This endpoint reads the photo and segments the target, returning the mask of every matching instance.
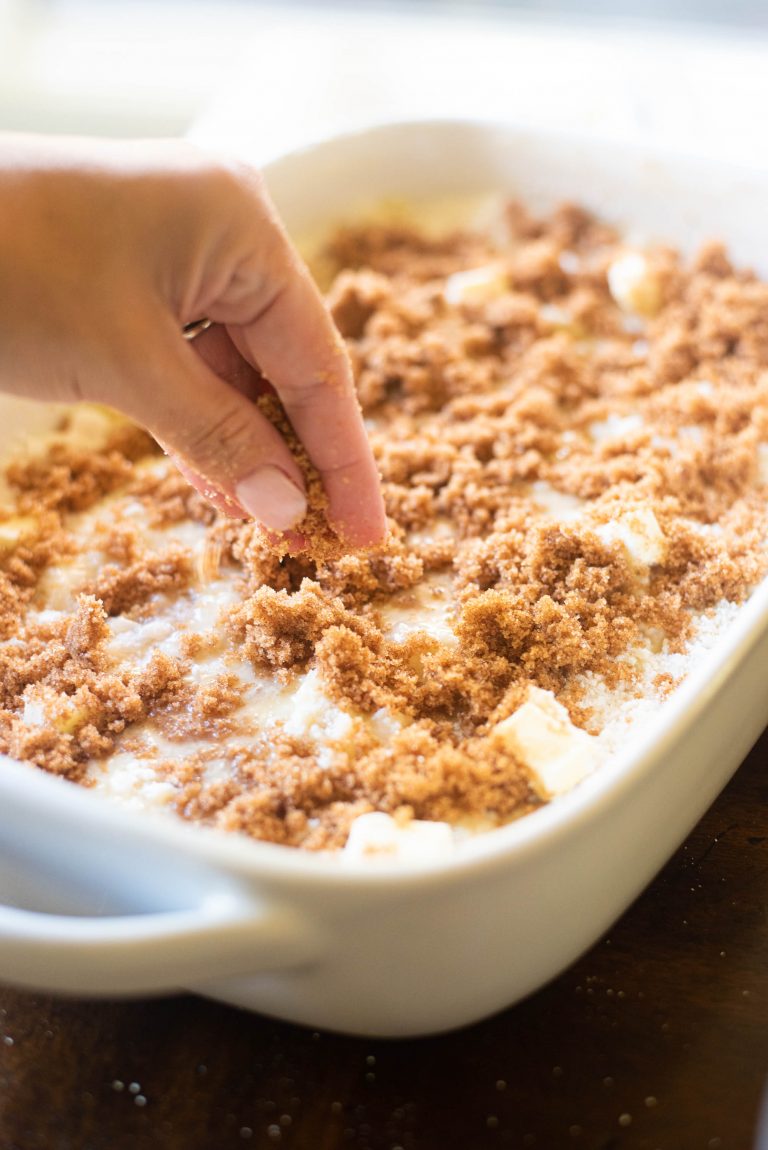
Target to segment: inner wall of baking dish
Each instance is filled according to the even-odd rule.
[[[535,211],[547,211],[566,200],[580,203],[623,230],[633,242],[668,241],[688,252],[709,238],[723,238],[735,260],[768,275],[768,215],[765,211],[768,171],[717,163],[712,160],[570,135],[537,133],[497,123],[441,121],[384,125],[322,143],[270,163],[264,170],[271,193],[291,233],[298,239],[316,236],[335,224],[369,213],[379,203],[399,199],[424,208],[430,201],[498,194],[519,197]]]
[[[418,218],[431,218],[430,204],[456,207],[463,197],[476,204],[485,197],[519,196],[535,211],[547,211],[564,200],[578,201],[612,222],[639,243],[662,239],[688,251],[709,237],[723,238],[736,260],[768,274],[768,215],[764,210],[768,172],[739,169],[699,159],[562,136],[533,134],[500,124],[444,123],[389,125],[330,141],[271,163],[265,171],[272,196],[295,238],[319,237],[338,223],[369,214],[385,200],[412,203]],[[692,718],[706,688],[768,628],[768,584],[763,584],[743,610],[731,631],[660,712],[658,721],[642,732],[628,749],[569,794],[520,821],[479,837],[460,852],[465,861],[523,845],[586,813],[620,782],[627,783],[649,758],[663,752],[663,743]],[[153,838],[169,838],[188,851],[195,838],[205,854],[233,863],[258,856],[275,869],[359,879],[362,868],[344,866],[345,877],[336,868],[337,860],[305,855],[290,849],[204,830],[191,837],[187,828],[116,809],[104,814],[109,822]],[[64,409],[0,396],[4,432],[0,450],[0,464],[9,456],[20,436],[42,433],[54,427]],[[96,796],[68,794],[64,807],[96,815]],[[419,870],[445,870],[461,863],[458,857]],[[366,876],[384,881],[393,871],[384,865]],[[64,797],[54,785],[49,796],[54,803]],[[40,778],[38,793],[57,781]],[[397,865],[401,877],[411,868]]]

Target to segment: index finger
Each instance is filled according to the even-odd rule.
[[[387,529],[378,473],[365,429],[346,350],[319,293],[306,268],[297,260],[268,304],[252,321],[229,329],[239,347],[261,369],[277,391],[293,427],[320,474],[329,504],[328,519],[342,539],[355,546],[370,546],[382,541]]]

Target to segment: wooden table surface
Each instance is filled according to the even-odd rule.
[[[312,1032],[191,997],[135,1002],[65,1001],[0,990],[0,1150],[222,1150],[243,1146],[284,1150],[492,1150],[496,1147],[591,1150],[753,1150],[760,1101],[768,1069],[768,731],[718,801],[652,886],[599,944],[556,982],[525,1002],[475,1027],[438,1038],[404,1041],[359,1040]]]

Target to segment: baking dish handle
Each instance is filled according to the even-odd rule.
[[[45,913],[0,904],[0,980],[22,987],[84,995],[142,994],[172,991],[229,976],[246,975],[307,964],[319,956],[319,940],[312,927],[291,908],[236,891],[222,891],[208,895],[194,908],[104,917],[83,917]]]

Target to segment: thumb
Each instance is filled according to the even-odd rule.
[[[148,429],[175,461],[186,478],[219,509],[232,516],[251,516],[269,528],[283,533],[304,518],[307,508],[304,479],[299,467],[281,435],[252,402],[239,391],[216,375],[179,335],[133,393],[129,414]]]

